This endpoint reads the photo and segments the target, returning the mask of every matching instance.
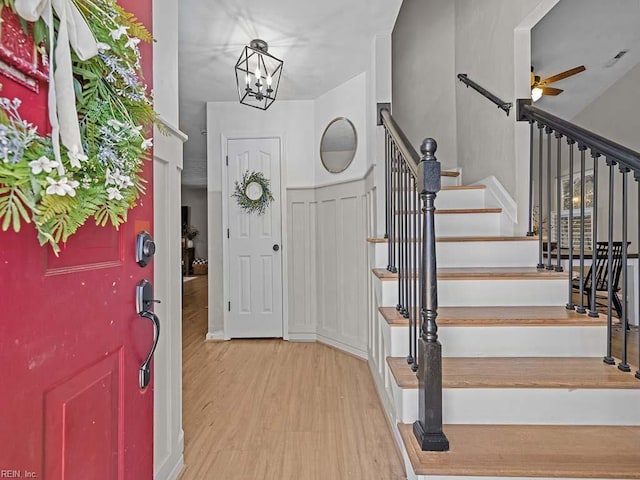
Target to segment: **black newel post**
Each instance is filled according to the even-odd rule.
[[[419,420],[413,424],[413,431],[423,451],[449,451],[449,442],[443,431],[442,424],[442,358],[441,345],[438,340],[436,319],[438,306],[437,293],[435,214],[435,197],[441,188],[440,165],[435,156],[437,145],[435,140],[428,138],[423,141],[421,148],[422,157],[418,170],[418,185],[422,202],[423,228],[422,249],[423,253],[420,268],[420,290],[421,294],[420,311],[422,323],[418,348],[420,361],[418,370],[419,386]]]

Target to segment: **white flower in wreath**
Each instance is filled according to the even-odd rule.
[[[130,127],[130,131],[133,136],[142,136],[142,132],[143,126],[141,125],[136,126],[132,125]]]
[[[121,200],[124,198],[123,197],[120,191],[117,187],[109,187],[108,189],[107,187],[108,200]]]
[[[153,145],[153,138],[147,138],[149,139],[144,139],[141,145],[142,150],[146,150],[150,149]]]
[[[77,194],[75,190],[79,185],[79,182],[72,180],[68,180],[68,177],[63,177],[58,180],[55,180],[50,177],[45,178],[49,184],[46,190],[46,194],[51,195],[65,196],[66,195],[73,197]]]
[[[103,53],[107,51],[111,50],[111,46],[105,43],[99,42],[97,42],[97,48],[100,53]]]
[[[128,28],[129,27],[124,26],[120,26],[120,27],[116,29],[111,31],[110,34],[111,38],[115,41],[119,40],[122,36],[127,34]]]
[[[29,166],[33,175],[37,175],[43,172],[51,173],[53,169],[59,167],[59,162],[50,160],[47,156],[42,156],[36,160],[29,162]]]
[[[114,131],[120,131],[124,126],[125,128],[125,124],[115,119],[110,119],[107,121],[107,125],[111,127]]]
[[[68,152],[69,159],[72,167],[78,168],[81,166],[81,162],[88,160],[88,157],[83,153],[81,151],[77,145],[73,145],[73,146]]]
[[[135,51],[137,51],[137,47],[140,42],[140,39],[136,37],[129,37],[128,41],[126,42],[125,47],[129,48]]]
[[[130,176],[121,174],[122,173],[118,170],[112,173],[108,168],[105,177],[105,185],[116,185],[117,187],[124,188],[129,187],[134,185],[132,181]]]

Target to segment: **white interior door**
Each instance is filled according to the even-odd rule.
[[[228,163],[227,174],[228,210],[228,258],[229,298],[226,334],[229,338],[246,337],[283,337],[283,296],[282,273],[280,176],[280,142],[278,138],[228,140],[227,147]],[[270,180],[270,189],[274,199],[263,215],[248,214],[238,206],[235,198],[231,197],[235,189],[235,182],[240,180],[246,171],[260,171]]]

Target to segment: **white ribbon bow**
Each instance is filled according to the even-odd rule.
[[[76,107],[70,45],[81,60],[87,60],[98,54],[98,47],[93,33],[72,0],[15,0],[14,5],[18,14],[27,21],[36,22],[41,16],[48,26],[50,47],[53,51],[55,44],[55,53],[50,52],[49,87],[48,105],[50,122],[52,127],[52,138],[55,160],[59,162],[58,171],[60,175],[65,174],[60,155],[60,141],[70,151],[74,152],[69,161],[74,168],[80,167],[79,155],[83,155],[81,138]],[[60,21],[57,42],[54,42],[54,33],[53,10],[56,12]]]

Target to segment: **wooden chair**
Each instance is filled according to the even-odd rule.
[[[598,305],[607,307],[607,302],[611,301],[619,319],[622,319],[622,304],[618,295],[620,291],[619,282],[623,266],[622,261],[622,252],[623,242],[612,242],[612,273],[611,277],[612,287],[612,298],[608,299],[608,292],[609,288],[608,283],[609,278],[608,271],[608,264],[609,244],[607,240],[602,242],[597,242],[595,257],[592,258],[592,263],[584,279],[583,290],[588,299],[589,309],[593,311]],[[596,290],[596,306],[591,305],[591,292],[594,285]],[[579,278],[573,280],[573,290],[579,292],[580,289]],[[603,300],[603,303],[598,302],[599,299]],[[631,243],[627,241],[627,247]]]

